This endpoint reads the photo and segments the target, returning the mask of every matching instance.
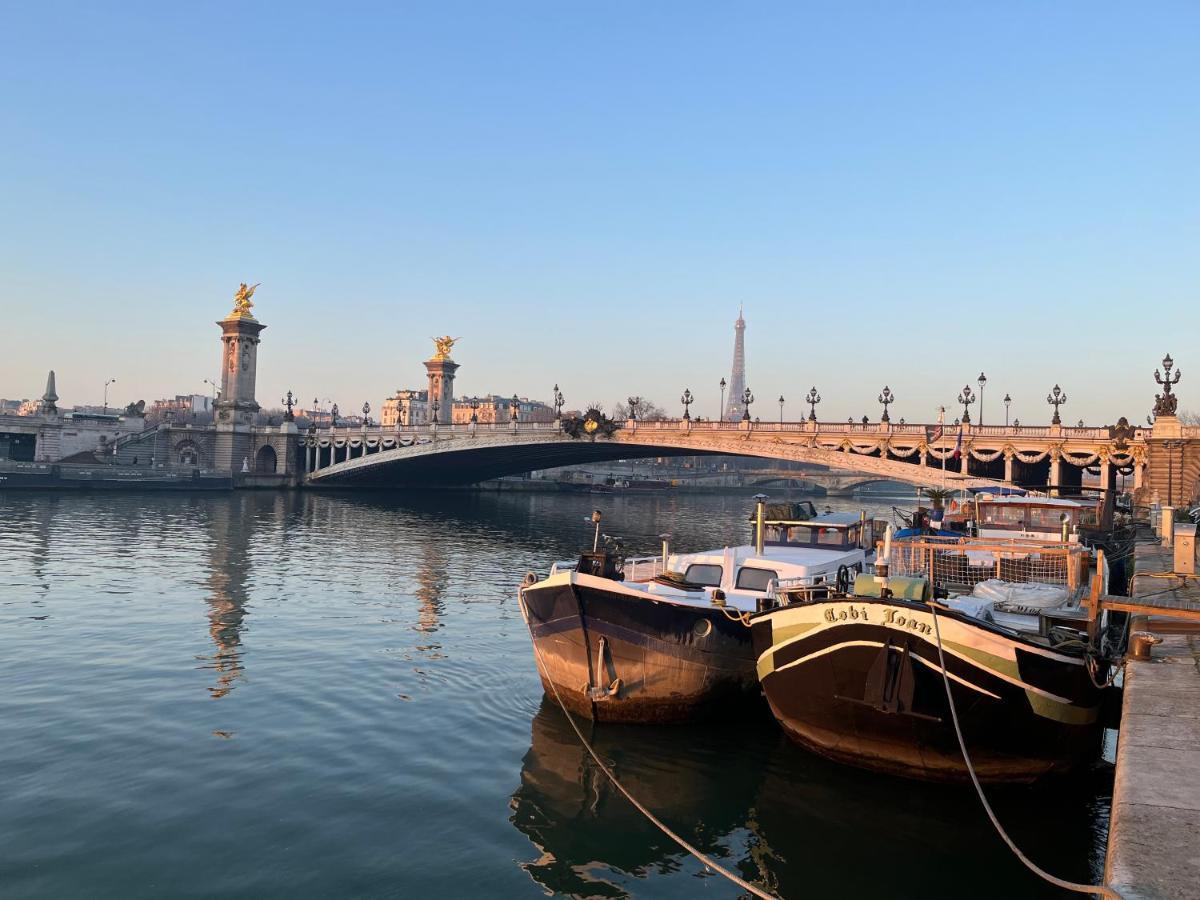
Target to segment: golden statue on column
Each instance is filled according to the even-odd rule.
[[[234,302],[234,307],[230,317],[240,317],[253,318],[251,311],[253,305],[251,299],[257,288],[261,283],[250,286],[245,283],[240,283],[240,286],[235,295]]]
[[[436,337],[432,338],[435,344],[437,352],[433,358],[437,360],[446,360],[450,359],[450,353],[452,348],[455,343],[461,340],[461,338],[454,338],[447,335],[440,338]]]

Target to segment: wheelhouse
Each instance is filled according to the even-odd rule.
[[[873,522],[853,513],[827,513],[822,515],[801,519],[777,519],[765,518],[764,523],[764,542],[767,546],[807,548],[830,550],[847,550],[855,548],[870,548],[874,544]]]

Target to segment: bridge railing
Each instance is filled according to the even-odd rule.
[[[624,431],[727,433],[745,432],[768,433],[856,434],[929,436],[942,426],[946,437],[956,436],[961,426],[912,423],[811,422],[803,420],[793,422],[692,420],[676,419],[621,421],[616,426]],[[1058,436],[1070,440],[1106,440],[1110,435],[1108,427],[970,425],[961,427],[964,435],[976,437],[1045,438]],[[461,435],[500,433],[554,433],[562,431],[560,423],[553,422],[438,423],[435,428],[438,435]],[[432,423],[415,425],[379,426],[354,426],[318,429],[317,434],[325,438],[382,437],[404,435],[428,435],[435,430]],[[1187,431],[1194,431],[1200,437],[1200,427],[1188,427]]]

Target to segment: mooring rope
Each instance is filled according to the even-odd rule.
[[[601,770],[632,805],[667,836],[710,869],[716,872],[761,900],[777,900],[776,896],[762,890],[721,865],[680,836],[659,819],[626,789],[611,770],[602,760],[585,737],[565,705],[553,680],[547,676],[546,681],[550,686],[555,698],[579,740]],[[535,642],[531,641],[543,671],[547,672],[541,653]]]
[[[1091,894],[1121,900],[1121,894],[1106,886],[1088,885],[1067,881],[1052,875],[1039,867],[1023,853],[1003,828],[987,799],[969,756],[959,721],[951,689],[941,640],[936,607],[930,604],[942,675],[953,723],[962,755],[978,796],[994,828],[1009,848],[1025,866],[1038,876],[1051,884],[1072,892]]]

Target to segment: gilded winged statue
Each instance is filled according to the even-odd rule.
[[[454,338],[447,335],[439,338],[437,337],[432,338],[435,344],[437,351],[434,358],[441,360],[449,359],[451,350],[454,344],[462,338]]]
[[[234,302],[234,313],[240,315],[251,315],[250,311],[253,305],[251,299],[257,288],[261,283],[249,286],[245,283],[240,283],[240,286],[235,295]]]

